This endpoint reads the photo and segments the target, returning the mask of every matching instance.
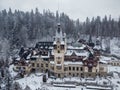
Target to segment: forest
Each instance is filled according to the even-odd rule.
[[[63,32],[67,33],[67,38],[71,37],[75,39],[78,39],[80,35],[84,34],[98,37],[98,36],[105,37],[120,37],[120,16],[118,20],[114,20],[109,14],[109,17],[105,16],[106,17],[102,18],[99,16],[94,17],[91,19],[90,20],[87,16],[86,19],[86,21],[82,22],[81,23],[80,19],[74,20],[70,18],[69,17],[68,15],[64,13],[60,13],[60,15],[57,10],[56,13],[54,13],[49,10],[43,10],[43,12],[39,12],[38,8],[34,9],[36,10],[31,10],[30,12],[26,12],[17,10],[13,11],[12,11],[10,7],[8,11],[5,9],[0,11],[0,39],[2,40],[6,39],[9,43],[10,48],[19,48],[22,46],[26,46],[29,40],[29,42],[30,42],[34,40],[41,40],[41,38],[46,37],[48,36],[52,38],[56,29],[58,21],[59,23],[60,21]]]

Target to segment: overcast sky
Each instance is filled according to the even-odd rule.
[[[58,6],[59,6],[60,12],[64,12],[68,15],[71,16],[69,17],[75,20],[78,18],[82,21],[83,21],[87,18],[85,17],[90,17],[90,18],[94,16],[95,16],[95,17],[99,15],[100,16],[104,17],[105,15],[109,16],[110,14],[113,18],[117,19],[120,15],[120,0],[0,0],[0,10],[7,9],[7,11],[9,7],[13,9],[11,10],[18,9],[24,11],[31,11],[31,9],[34,9],[34,11],[37,6],[40,12],[42,12],[44,8],[45,9],[49,9],[51,11],[56,12],[54,11],[58,10]]]

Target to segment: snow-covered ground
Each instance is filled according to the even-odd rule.
[[[93,83],[97,83],[101,85],[104,83],[102,82],[107,82],[107,84],[112,85],[114,89],[112,90],[120,90],[120,67],[118,66],[110,66],[109,64],[108,69],[108,73],[111,73],[112,71],[113,75],[112,77],[109,76],[105,78],[99,78],[99,77],[94,80],[87,80],[82,78],[76,77],[70,78],[58,79],[55,80],[55,79],[48,78],[46,85],[44,82],[43,84],[42,77],[42,73],[32,74],[21,79],[14,80],[14,82],[18,82],[21,86],[23,89],[27,86],[28,86],[33,90],[37,90],[38,88],[38,90],[42,88],[45,90],[95,90],[93,89],[87,89],[87,87],[85,86],[80,85],[78,86],[75,85],[75,88],[70,88],[60,87],[56,87],[52,84],[50,83],[53,82],[62,82],[69,81],[73,82],[75,81],[79,83],[80,82],[84,83],[85,82]],[[102,43],[103,44],[103,48],[106,48],[108,45],[107,44],[111,45],[110,46],[110,50],[111,54],[115,55],[120,56],[120,41],[118,39],[114,38],[110,40],[111,41],[106,44],[107,40],[104,39]],[[12,77],[16,76],[17,74],[17,73],[13,71],[13,67],[15,66],[11,65],[9,69],[10,72]],[[113,59],[113,57],[110,57],[101,56],[101,58],[100,59],[104,61],[111,60],[111,58]],[[114,58],[115,61],[117,59],[115,58]],[[94,87],[93,85],[92,87]],[[73,85],[74,87],[74,84]],[[44,89],[45,88],[47,89]]]
[[[18,82],[20,84],[23,89],[27,86],[28,86],[33,90],[41,89],[46,90],[97,90],[95,89],[87,89],[87,87],[91,87],[95,88],[97,86],[91,86],[85,85],[87,86],[78,85],[78,86],[74,84],[70,85],[73,86],[75,86],[75,88],[58,87],[57,87],[53,84],[51,84],[51,82],[55,82],[53,83],[57,82],[61,83],[67,81],[74,82],[83,83],[87,82],[88,83],[96,83],[100,85],[103,85],[105,81],[108,84],[106,85],[111,85],[115,88],[112,90],[120,90],[120,83],[119,85],[120,79],[120,67],[118,66],[108,66],[108,72],[113,72],[113,77],[107,76],[109,77],[103,78],[105,77],[100,78],[98,77],[94,79],[88,78],[90,79],[85,78],[87,79],[83,78],[77,77],[69,77],[62,79],[54,79],[48,78],[47,83],[43,83],[42,78],[43,73],[37,73],[33,74],[35,73],[28,75],[30,76],[25,76],[24,78],[20,79],[14,80],[14,82]],[[9,72],[10,70],[12,76],[14,77],[16,74],[13,70],[13,65],[11,65],[9,69]],[[65,84],[65,85],[69,86],[70,84],[69,85]],[[64,84],[61,84],[58,86],[62,85]]]

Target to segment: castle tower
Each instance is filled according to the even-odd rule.
[[[64,55],[66,51],[66,35],[62,33],[61,27],[59,23],[56,31],[56,34],[54,40],[54,44],[53,42],[54,46],[54,50],[53,48],[54,56],[54,72],[55,76],[60,77],[64,77]]]

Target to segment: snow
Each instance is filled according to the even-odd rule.
[[[98,45],[97,45],[93,48],[99,50],[102,48]]]
[[[64,61],[64,65],[74,64],[79,65],[83,65],[83,63],[81,62],[76,62]],[[54,64],[54,61],[50,61],[51,64]],[[59,65],[59,64],[58,63],[58,65]],[[60,65],[61,65],[61,64],[60,63]]]
[[[79,47],[67,46],[67,49],[83,49],[87,46],[83,45],[80,47]]]
[[[43,56],[42,54],[41,58],[49,58],[51,56],[47,55],[49,56]]]
[[[79,65],[83,65],[83,63],[81,62],[76,62],[64,61],[65,66],[66,65],[73,64]]]
[[[98,61],[102,63],[104,64],[107,64],[109,62],[102,60]]]
[[[34,56],[36,55],[32,56],[31,58],[39,58],[39,55]]]
[[[49,49],[53,49],[52,45],[51,47],[50,45]]]
[[[111,57],[101,56],[100,55],[100,60],[109,61],[111,60]]]
[[[47,88],[49,90],[70,90],[68,89],[72,90],[70,89],[75,90],[81,90],[79,89],[83,88],[83,90],[92,90],[90,89],[85,88],[87,87],[80,85],[82,86],[77,86],[75,84],[62,84],[64,82],[67,81],[75,82],[75,81],[80,83],[81,82],[85,83],[86,82],[92,83],[90,82],[97,83],[95,82],[100,81],[102,84],[104,80],[105,81],[108,82],[108,80],[103,78],[104,79],[98,79],[100,80],[95,79],[97,80],[85,79],[76,77],[70,78],[59,79],[59,78],[55,80],[56,79],[52,79],[48,78],[47,83],[43,83],[42,80],[42,76],[36,76],[35,74],[31,74],[30,76],[22,78],[23,79],[15,80],[15,82],[17,82],[22,86],[23,90],[26,86],[27,85],[33,90],[35,90],[39,88]],[[75,88],[69,88],[69,86],[76,86]],[[55,82],[58,83],[57,82],[61,83],[61,84],[54,84]],[[51,82],[54,82],[53,84],[52,86]],[[60,87],[60,86],[64,86],[65,87]],[[91,86],[92,88],[95,86]]]
[[[17,61],[21,61],[19,60],[22,58],[18,57],[16,59]]]
[[[53,84],[53,86],[62,87],[71,87],[75,88],[76,86],[77,85],[69,84]]]
[[[114,66],[108,65],[108,72],[114,72],[115,71],[120,73],[120,66]]]
[[[53,44],[54,46],[56,43],[56,41],[54,41]]]
[[[67,50],[67,53],[66,51],[65,55],[70,56],[74,53],[78,56],[88,56],[90,54],[86,51],[82,50]]]
[[[111,90],[111,88],[110,87],[106,87],[94,86],[86,86],[86,88],[94,89],[107,90]]]
[[[36,89],[41,87],[42,83],[41,84],[42,80],[42,77],[40,76],[41,77],[37,76],[33,75],[35,74],[31,74],[30,76],[22,78],[23,79],[15,80],[15,82],[20,82],[18,83],[22,86],[23,90],[26,86],[27,84],[32,90],[36,90]]]
[[[14,65],[10,65],[9,69],[9,73],[10,72],[12,77],[14,77],[18,74],[17,73],[13,71]]]
[[[65,44],[65,42],[63,41],[61,41],[61,44]]]
[[[120,77],[119,75],[120,71],[120,67],[118,66],[110,66],[109,64],[108,68],[108,72],[113,72],[113,77],[110,78],[110,77],[103,78],[105,77],[99,78],[100,77],[92,78],[88,78],[72,77],[68,77],[61,79],[60,78],[54,79],[48,78],[47,83],[43,83],[42,81],[42,77],[43,73],[35,73],[28,75],[30,76],[25,76],[24,78],[16,80],[14,80],[14,82],[18,82],[21,86],[24,89],[27,85],[33,90],[35,90],[39,88],[41,89],[42,88],[50,90],[70,90],[68,89],[73,90],[81,90],[83,87],[83,90],[95,90],[93,89],[87,89],[90,88],[101,88],[105,90],[105,88],[103,87],[91,85],[87,85],[87,84],[84,86],[80,85],[76,86],[76,84],[72,83],[74,84],[62,84],[65,82],[70,82],[85,83],[91,83],[95,84],[96,83],[100,85],[104,85],[104,81],[105,83],[106,81],[107,85],[111,85],[115,88],[114,89],[116,88],[116,90],[120,90],[120,84],[117,82],[120,82]],[[13,77],[17,75],[18,74],[14,72],[13,69],[14,65],[11,65],[9,68],[9,70],[12,76]],[[72,64],[74,63],[72,62],[65,62],[63,63],[68,64],[72,63]],[[78,64],[78,62],[75,62],[74,64]],[[62,83],[60,84],[55,84],[57,83]],[[53,63],[52,61],[49,63]],[[108,89],[111,87],[106,88]],[[53,82],[53,84],[50,83]],[[70,85],[71,87],[71,88],[69,87]],[[61,87],[62,86],[64,87]]]

